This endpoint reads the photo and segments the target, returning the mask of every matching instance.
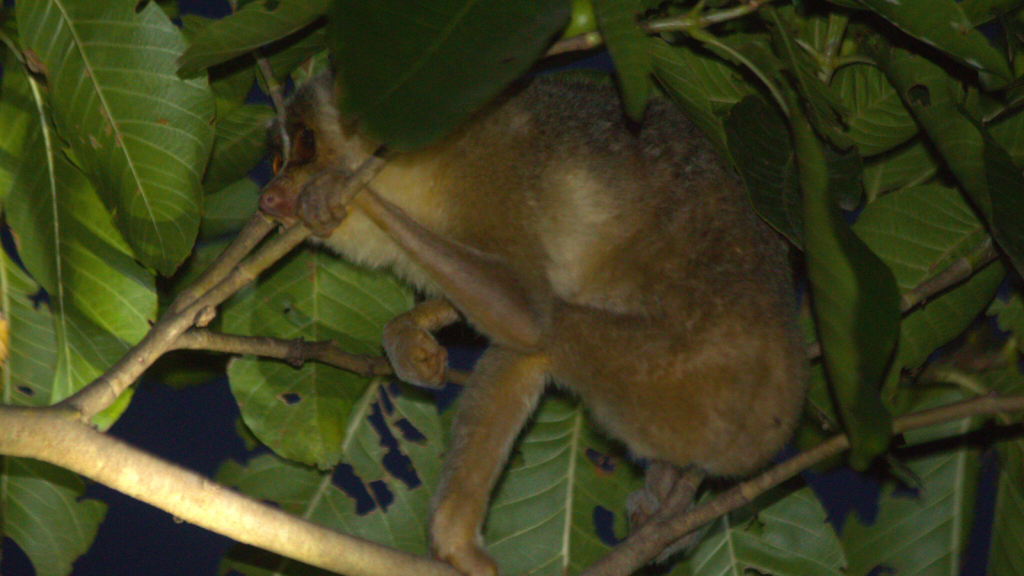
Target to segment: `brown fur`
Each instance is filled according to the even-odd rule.
[[[373,267],[388,266],[426,292],[442,294],[493,340],[461,402],[431,524],[435,551],[467,574],[494,574],[494,565],[480,548],[479,530],[490,492],[518,432],[549,380],[579,395],[598,423],[639,457],[685,466],[695,465],[714,475],[741,476],[763,465],[788,438],[803,400],[804,361],[793,321],[792,296],[784,244],[752,211],[742,189],[690,123],[672,107],[655,102],[638,131],[625,123],[613,90],[592,84],[544,78],[475,116],[461,130],[425,150],[396,157],[352,204],[341,224],[322,242],[345,257]],[[326,82],[304,86],[289,109],[288,124],[307,124],[317,131],[317,159],[311,165],[288,167],[266,188],[261,204],[266,211],[282,217],[296,216],[295,202],[314,173],[332,168],[353,169],[373,150],[337,118]],[[506,329],[502,318],[524,317],[527,330]],[[388,352],[410,348],[394,342]]]

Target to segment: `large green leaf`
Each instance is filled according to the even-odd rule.
[[[867,64],[856,64],[840,68],[834,75],[831,84],[838,92],[850,114],[846,117],[847,133],[862,155],[868,156],[889,150],[911,138],[917,132],[918,127],[895,91],[878,68]]]
[[[865,208],[853,228],[859,236],[892,270],[901,291],[907,292],[944,269],[959,258],[972,256],[988,239],[987,231],[957,190],[936,185],[915,187],[888,194]],[[985,308],[1006,275],[1004,267],[998,261],[975,275],[968,281],[929,300],[902,320],[897,362],[902,368],[917,368],[938,348],[962,333]]]
[[[385,322],[410,306],[412,297],[392,276],[365,271],[321,251],[306,249],[292,254],[266,278],[234,299],[224,312],[224,330],[231,333],[292,339],[334,340],[346,351],[359,354],[380,354],[381,329]],[[345,431],[345,422],[352,407],[365,391],[369,380],[327,365],[311,362],[297,369],[283,362],[246,357],[233,360],[228,371],[231,388],[239,404],[245,423],[261,441],[286,458],[327,469],[337,464]]]
[[[775,576],[840,576],[846,563],[838,538],[828,522],[825,510],[809,488],[802,488],[763,508],[748,522],[743,516],[743,511],[722,517],[713,524],[712,529],[691,557],[681,562],[672,574],[695,576],[722,576],[744,574],[771,574]]]
[[[938,450],[922,447],[927,443],[967,432],[978,424],[970,419],[964,419],[905,434],[910,449],[904,449],[905,462],[910,471],[920,478],[922,486],[913,496],[898,493],[895,482],[888,482],[883,489],[874,525],[867,526],[852,517],[848,518],[842,532],[843,544],[849,560],[851,574],[867,574],[877,566],[883,566],[894,573],[924,576],[958,574],[960,570],[960,555],[965,547],[972,523],[979,461],[977,447],[965,446]],[[946,390],[926,391],[922,400],[915,402],[911,409],[924,409],[963,399],[962,393]]]
[[[497,95],[508,83],[525,73],[567,21],[569,4],[566,0],[524,0],[517,2],[482,2],[475,0],[440,0],[428,3],[405,0],[383,3],[373,0],[335,0],[331,15],[329,39],[337,65],[343,110],[360,120],[368,133],[394,149],[404,150],[419,147],[452,130],[461,120]]]
[[[330,0],[282,0],[275,2],[251,2],[235,13],[210,23],[200,28],[187,49],[178,60],[180,74],[186,77],[194,76],[209,67],[251,52],[265,45],[281,39],[310,25],[327,13],[331,5]]]
[[[923,58],[898,49],[880,47],[875,52],[882,68],[945,161],[986,221],[994,237],[1019,272],[1024,271],[1024,218],[1024,197],[1019,193],[1024,187],[1024,176],[1014,165],[1009,153],[995,142],[978,122],[966,114],[960,104],[958,85],[937,65]]]
[[[185,48],[181,33],[154,3],[139,4],[133,0],[97,2],[90,0],[28,0],[17,3],[17,21],[26,58],[45,76],[53,118],[75,161],[88,173],[139,261],[169,275],[190,252],[197,232],[202,201],[200,179],[212,141],[213,101],[204,79],[184,81],[176,76],[174,60]],[[51,153],[55,153],[60,144],[51,141]]]
[[[614,445],[596,432],[581,406],[561,397],[544,398],[531,424],[519,442],[492,501],[485,529],[485,540],[503,574],[529,574],[558,576],[579,572],[607,553],[614,542],[597,536],[597,524],[602,522],[602,529],[623,537],[628,531],[624,505],[626,496],[639,487],[638,476]]]
[[[826,368],[844,425],[851,438],[851,463],[858,468],[864,468],[890,444],[890,417],[879,396],[879,388],[889,369],[899,330],[899,296],[892,272],[846,225],[829,192],[825,162],[818,141],[805,121],[796,118],[793,122],[794,143],[797,154],[803,199],[807,269],[812,291],[812,303]]]
[[[17,66],[7,66],[4,72],[4,94],[11,96],[11,105],[5,100],[0,107],[8,118],[20,112],[21,116],[2,139],[21,144],[13,172],[0,171],[10,184],[5,191],[8,221],[18,240],[19,254],[27,269],[46,290],[57,309],[70,313],[73,309],[118,338],[133,343],[144,336],[155,316],[157,306],[153,275],[134,262],[131,251],[91,185],[57,148],[56,136],[44,117],[45,110],[39,89],[32,90],[22,69]],[[36,105],[25,111],[22,104],[26,99]]]
[[[999,76],[1004,84],[1012,77],[1007,61],[972,24],[955,0],[931,0],[927,2],[893,2],[889,0],[860,0],[863,4],[923,42],[944,51],[975,69]]]

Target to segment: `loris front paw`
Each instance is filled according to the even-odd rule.
[[[317,236],[328,237],[344,219],[348,212],[346,207],[355,191],[346,189],[351,177],[351,172],[338,170],[327,170],[316,175],[306,184],[296,201],[296,216]]]
[[[385,325],[383,333],[383,342],[387,355],[396,374],[400,379],[418,386],[438,388],[444,385],[447,363],[447,351],[439,344],[431,333],[418,325],[407,313],[394,318]]]

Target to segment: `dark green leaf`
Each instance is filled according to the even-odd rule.
[[[803,216],[799,196],[796,165],[788,128],[780,113],[757,96],[748,96],[732,108],[725,122],[725,133],[730,153],[743,178],[755,209],[761,217],[798,247],[803,247]]]
[[[599,30],[615,65],[619,85],[627,115],[635,120],[640,118],[652,95],[652,83],[651,74],[654,70],[654,55],[661,40],[649,36],[637,26],[637,19],[645,9],[642,2],[635,0],[594,0],[594,10]]]
[[[264,105],[249,104],[228,109],[218,119],[212,154],[204,179],[204,186],[207,191],[214,192],[244,177],[265,153],[265,134],[268,123],[273,117],[272,109]]]
[[[0,478],[0,501],[5,513],[3,520],[4,535],[10,537],[31,560],[37,576],[66,576],[72,572],[72,563],[91,546],[108,507],[99,500],[82,498],[85,491],[85,483],[75,474],[49,464],[29,459],[0,457],[4,461]]]
[[[184,77],[193,77],[209,67],[252,52],[257,49],[305,28],[329,11],[331,5],[329,0],[280,0],[273,2],[251,2],[236,13],[210,23],[198,30],[187,49],[178,61],[179,73]]]
[[[1024,211],[1024,175],[1015,167],[1009,154],[993,140],[976,120],[967,116],[959,105],[956,84],[941,68],[925,59],[901,50],[881,47],[876,53],[883,70],[920,123],[943,158],[986,221],[993,236],[1019,272],[1024,272],[1024,220],[1020,216]]]
[[[890,417],[879,396],[879,388],[889,370],[899,330],[899,294],[891,271],[845,224],[829,193],[825,161],[819,144],[809,126],[798,118],[793,121],[794,140],[799,166],[805,228],[805,250],[814,311],[825,364],[843,422],[851,438],[851,464],[857,468],[864,468],[889,446],[891,430]]]
[[[666,43],[661,43],[652,47],[652,53],[655,77],[673,100],[712,142],[721,154],[727,150],[722,115],[750,92],[735,67],[711,54],[694,49],[687,45],[671,46]]]
[[[872,202],[887,192],[903,187],[924,183],[937,174],[941,162],[921,140],[915,140],[909,145],[894,151],[877,156],[866,161],[864,176],[864,188],[868,203]]]
[[[909,140],[919,128],[895,91],[878,68],[865,64],[856,64],[840,68],[833,77],[832,83],[850,112],[846,118],[847,134],[863,156],[869,156],[889,150]]]
[[[987,242],[988,236],[983,225],[957,190],[932,185],[915,187],[888,194],[865,208],[853,228],[859,236],[892,270],[901,291],[905,293],[945,269],[958,259],[969,257]],[[966,282],[943,292],[913,310],[902,320],[897,362],[900,367],[916,369],[938,348],[962,333],[986,307],[1005,276],[1005,268],[997,261],[976,274]]]
[[[863,4],[887,19],[919,40],[946,52],[975,69],[1000,77],[1003,84],[1012,77],[1006,60],[974,27],[955,0],[931,0],[927,2],[893,2],[889,0],[860,0]]]
[[[567,21],[569,4],[564,0],[526,0],[514,3],[447,0],[425,3],[407,0],[384,3],[373,0],[335,0],[331,13],[329,40],[338,68],[338,82],[342,92],[342,108],[346,114],[359,119],[368,134],[394,149],[405,150],[420,147],[451,131],[469,114],[487,103],[513,80],[525,73]]]

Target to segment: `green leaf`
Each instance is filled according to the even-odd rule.
[[[606,514],[615,533],[621,537],[629,533],[624,504],[627,495],[640,487],[635,470],[611,441],[598,433],[580,405],[557,395],[545,398],[518,444],[492,500],[484,534],[490,552],[495,558],[502,574],[548,574],[555,576],[579,572],[610,551],[610,543],[600,540],[595,531],[595,518]]]
[[[643,32],[637,25],[637,16],[645,10],[643,2],[636,0],[594,0],[594,11],[602,38],[614,63],[626,114],[634,120],[639,120],[652,95],[652,82],[651,75],[654,70],[654,55],[662,41]]]
[[[803,216],[797,181],[796,160],[790,140],[788,127],[780,113],[757,96],[748,96],[732,108],[725,122],[725,134],[730,153],[743,179],[755,209],[762,218],[798,247],[802,247],[804,241]]]
[[[921,576],[959,574],[961,557],[971,528],[979,462],[977,448],[966,446],[942,450],[904,449],[907,468],[921,479],[922,488],[910,496],[898,494],[895,481],[887,482],[883,489],[874,525],[867,526],[851,516],[844,526],[841,537],[850,563],[849,574],[867,574],[878,565],[899,574],[915,574]],[[905,433],[908,445],[914,447],[970,431],[978,424],[969,418]],[[930,390],[910,408],[915,410],[944,405],[964,398],[960,392],[946,390]]]
[[[750,88],[741,82],[741,77],[734,66],[712,55],[699,52],[686,45],[671,46],[663,42],[652,46],[653,73],[661,85],[692,122],[708,137],[719,152],[724,153],[727,148],[723,122],[721,115],[750,93]]]
[[[95,500],[81,500],[85,486],[76,475],[53,466],[32,460],[0,457],[0,510],[0,534],[11,537],[31,560],[38,576],[63,576],[70,573],[72,562],[90,547],[107,506]],[[33,302],[41,288],[4,253],[0,251],[0,311],[8,323],[8,357],[2,368],[3,381],[0,387],[0,402],[6,405],[27,406],[45,406],[52,403],[58,353],[52,314],[46,305]]]
[[[719,576],[741,574],[770,574],[779,576],[828,575],[840,576],[846,564],[838,539],[827,520],[826,512],[811,490],[805,487],[792,493],[757,512],[752,522],[744,522],[743,511],[725,516],[715,522],[709,535],[705,537],[691,557],[681,562],[673,573],[697,576]]]
[[[232,108],[219,118],[212,153],[203,183],[206,190],[210,192],[217,191],[230,184],[242,179],[265,154],[265,135],[268,124],[274,116],[273,112],[268,106],[249,104]]]
[[[384,4],[373,0],[336,0],[332,9],[328,39],[338,66],[338,81],[342,94],[342,109],[353,118],[358,118],[369,135],[394,149],[407,150],[425,145],[454,129],[456,125],[499,93],[508,83],[525,73],[567,21],[569,4],[564,0],[523,0],[515,3],[468,0],[445,0],[426,3],[404,0]]]
[[[850,113],[846,116],[847,134],[863,156],[869,156],[889,150],[910,139],[918,130],[917,124],[902,103],[898,94],[877,67],[865,64],[853,64],[839,69],[833,77],[832,84]]]
[[[908,107],[923,127],[960,184],[984,217],[994,237],[1019,272],[1024,271],[1024,221],[1018,216],[1024,212],[1024,197],[1019,193],[1024,187],[1024,175],[1015,167],[1009,154],[993,140],[976,120],[968,116],[959,105],[957,85],[942,69],[929,61],[901,50],[882,47],[876,54],[882,69],[901,95]]]
[[[923,141],[919,139],[898,150],[883,154],[867,160],[863,179],[865,194],[870,203],[885,193],[903,187],[924,183],[937,174],[940,166],[940,161]]]
[[[252,52],[263,46],[286,37],[312,24],[327,13],[331,6],[330,0],[279,0],[275,2],[251,2],[235,13],[210,23],[198,30],[187,49],[178,60],[178,72],[184,77],[193,77],[212,66]]]
[[[974,69],[999,76],[1003,84],[1013,76],[1006,60],[972,24],[955,0],[932,0],[928,2],[892,2],[888,0],[860,0],[863,4],[919,40],[946,52]]]
[[[234,299],[224,313],[225,332],[290,339],[303,338],[310,341],[334,340],[345,352],[380,355],[381,330],[385,322],[411,305],[411,296],[392,276],[365,271],[322,252],[316,252],[306,249],[292,254],[267,278]],[[246,424],[258,438],[281,456],[324,469],[337,464],[345,431],[345,422],[353,405],[366,389],[369,379],[312,361],[297,370],[284,362],[243,357],[231,361],[228,372],[229,380]]]
[[[829,193],[825,162],[820,147],[809,126],[796,117],[793,122],[794,140],[799,166],[805,228],[805,250],[815,316],[826,368],[844,425],[851,438],[851,464],[861,470],[889,446],[891,432],[890,416],[881,402],[878,390],[889,369],[899,330],[899,296],[892,272],[845,224]]]
[[[853,228],[868,247],[880,257],[892,271],[901,292],[908,292],[961,258],[969,257],[988,241],[987,231],[957,190],[936,185],[915,187],[888,194],[865,208]],[[897,362],[900,367],[917,368],[939,347],[961,334],[986,307],[1005,276],[1005,269],[998,261],[977,273],[969,280],[936,296],[914,310],[902,320]]]
[[[993,301],[988,311],[988,314],[996,317],[999,328],[1004,331],[1011,332],[1016,339],[1018,350],[1024,350],[1024,302],[1020,295],[1015,294],[1009,300],[1005,302],[999,299]]]
[[[0,457],[0,506],[5,512],[0,518],[0,533],[10,537],[31,560],[37,576],[65,576],[71,573],[73,562],[91,546],[108,507],[97,499],[82,499],[86,485],[77,475],[52,465],[29,459]]]
[[[72,308],[113,335],[127,342],[136,342],[144,336],[155,316],[157,303],[153,275],[135,262],[130,248],[115,227],[111,217],[88,182],[55,147],[56,136],[45,120],[41,93],[29,85],[21,67],[11,66],[4,69],[5,94],[14,93],[35,99],[35,107],[24,114],[32,120],[16,123],[19,133],[9,132],[7,136],[23,145],[16,171],[3,175],[11,184],[6,191],[6,208],[10,225],[19,242],[19,254],[27,269],[45,289],[57,309],[70,313]]]
[[[992,576],[1014,576],[1021,573],[1021,569],[1024,565],[1024,441],[1019,436],[1015,439],[1001,443],[997,446],[1001,467],[995,497],[992,537],[989,553],[988,573]],[[1016,393],[1021,393],[1020,378],[1017,374],[1017,385]]]
[[[211,239],[227,233],[237,231],[254,213],[257,209],[257,202],[261,191],[258,185],[248,178],[243,178],[206,197],[205,211],[200,230],[200,237],[204,239]]]
[[[30,0],[17,3],[17,20],[24,50],[46,79],[57,130],[68,144],[75,160],[89,175],[139,261],[169,275],[191,250],[198,227],[202,198],[200,178],[212,141],[213,100],[204,79],[184,81],[175,75],[174,57],[185,49],[181,33],[154,3],[139,4],[133,1],[95,2],[88,0],[61,0],[54,2]]]

